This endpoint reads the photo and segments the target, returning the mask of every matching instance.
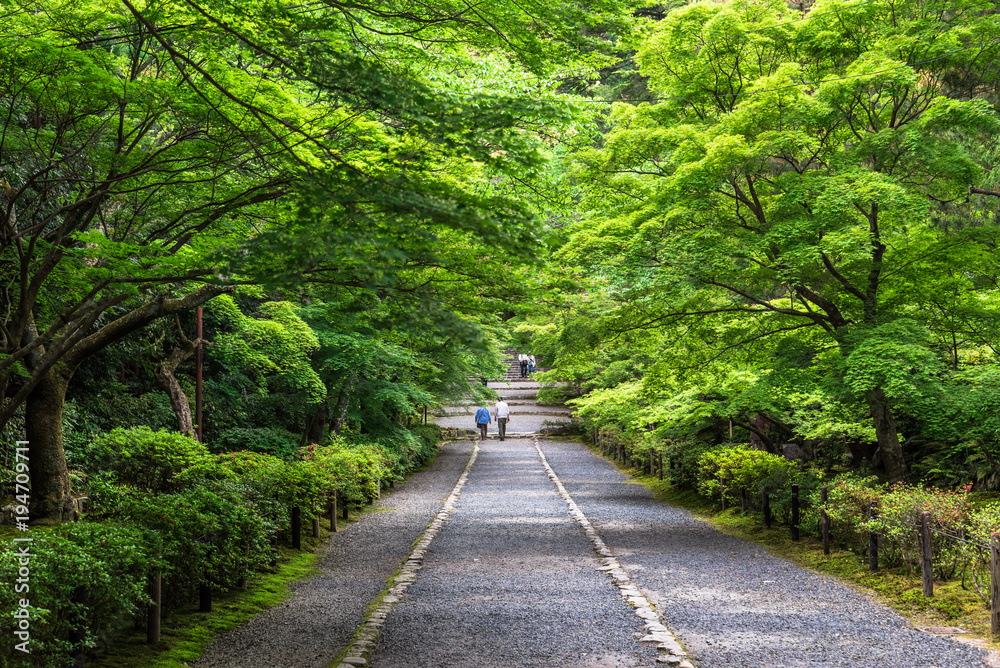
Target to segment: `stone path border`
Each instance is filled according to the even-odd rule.
[[[374,649],[379,632],[387,616],[402,595],[416,578],[416,574],[422,567],[427,548],[444,524],[458,499],[462,489],[466,484],[470,473],[479,453],[479,440],[476,439],[468,462],[451,493],[445,501],[440,510],[417,542],[400,571],[391,579],[394,584],[389,588],[387,593],[378,600],[374,609],[360,627],[354,639],[348,646],[344,658],[337,664],[337,668],[354,668],[368,665],[367,658]]]
[[[674,634],[665,626],[649,601],[632,582],[627,572],[601,538],[588,519],[575,502],[549,464],[539,444],[538,435],[533,435],[533,443],[539,458],[548,477],[555,485],[559,494],[568,505],[571,516],[581,525],[599,557],[602,565],[597,569],[607,573],[628,604],[633,607],[637,616],[645,623],[646,634],[638,642],[655,642],[660,653],[656,662],[675,665],[679,668],[694,668],[693,664]]]

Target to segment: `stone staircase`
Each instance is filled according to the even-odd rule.
[[[520,369],[519,363],[517,359],[518,351],[512,348],[504,350],[506,367],[502,379],[508,382],[521,380]],[[536,363],[539,361],[536,355]],[[536,365],[536,370],[539,368]]]

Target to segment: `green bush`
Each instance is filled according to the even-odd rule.
[[[183,492],[133,498],[121,511],[120,516],[123,520],[156,532],[159,538],[159,549],[164,565],[164,605],[169,607],[187,599],[200,584],[211,584],[214,588],[224,589],[235,586],[240,579],[248,577],[255,571],[264,569],[275,556],[271,540],[275,530],[274,522],[254,502],[255,491],[233,480],[216,480]]]
[[[714,447],[704,441],[697,439],[668,439],[663,443],[664,471],[664,479],[669,481],[674,486],[681,489],[696,489],[698,484],[699,460],[700,456]]]
[[[146,426],[127,429],[117,429],[95,437],[90,448],[93,459],[93,466],[89,472],[103,471],[113,473],[119,483],[155,492],[169,490],[173,477],[185,469],[210,457],[207,449],[199,442],[180,433],[163,430],[154,431]]]
[[[237,427],[224,430],[212,443],[212,449],[217,452],[225,452],[246,451],[270,454],[285,460],[293,458],[299,446],[299,440],[298,436],[286,430],[272,427],[255,428],[241,427]]]
[[[110,523],[81,522],[62,526],[49,532],[34,531],[32,544],[6,542],[0,548],[0,581],[6,584],[0,588],[0,634],[5,640],[0,646],[0,665],[63,668],[72,664],[74,652],[95,647],[118,627],[130,621],[138,604],[146,600],[145,589],[150,573],[163,565],[156,553],[158,541],[153,533],[140,528]],[[27,599],[30,628],[29,655],[14,650],[17,619],[14,615],[21,597]],[[21,566],[16,551],[20,545],[30,545],[28,591],[17,592],[15,588]],[[82,636],[75,646],[70,643],[71,632],[82,629]]]
[[[699,458],[698,487],[699,493],[712,498],[723,498],[734,503],[739,501],[743,495],[756,497],[764,492],[772,493],[786,487],[796,470],[795,464],[778,455],[751,448],[745,444],[717,447],[702,454]]]
[[[349,444],[341,439],[322,446],[314,445],[308,446],[301,451],[302,463],[319,467],[329,475],[342,498],[348,502],[363,502],[378,496],[380,481],[391,479],[394,467],[399,465],[398,455],[378,445]]]

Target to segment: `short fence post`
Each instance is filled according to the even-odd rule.
[[[299,506],[295,506],[292,508],[291,521],[291,529],[292,549],[301,549],[301,510]]]
[[[208,613],[212,611],[212,589],[210,585],[204,583],[199,585],[199,612]]]
[[[328,508],[330,516],[330,532],[337,532],[337,493],[335,490],[329,499],[329,506]]]
[[[793,541],[799,541],[799,523],[800,519],[799,504],[799,486],[796,484],[792,484],[792,518],[791,535]]]
[[[830,544],[829,517],[826,510],[826,506],[828,499],[828,490],[827,486],[821,486],[821,501],[822,505],[821,512],[821,530],[824,555],[830,555]]]
[[[161,621],[161,603],[162,577],[160,571],[150,577],[148,590],[148,594],[152,602],[148,607],[147,614],[147,644],[153,645],[158,643],[160,639]]]
[[[320,538],[320,522],[319,517],[315,517],[312,521],[312,534],[314,538]]]
[[[923,593],[925,597],[933,597],[933,578],[932,555],[932,548],[930,524],[930,513],[926,511],[921,513],[921,524],[922,562],[923,588]]]
[[[869,568],[870,572],[876,572],[878,568],[878,534],[875,530],[869,532]],[[871,502],[869,512],[869,518],[874,521],[878,515],[877,507],[875,502]]]
[[[765,491],[762,496],[762,505],[764,525],[767,529],[771,529],[771,521],[772,521],[769,497],[769,493]]]
[[[664,480],[663,479],[663,454],[658,452],[658,476],[660,481]]]
[[[990,539],[991,593],[991,606],[990,611],[992,636],[995,640],[1000,634],[1000,534],[996,533],[992,533]]]

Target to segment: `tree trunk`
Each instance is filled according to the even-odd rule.
[[[331,433],[339,436],[346,418],[352,388],[353,388],[354,377],[352,374],[344,383],[338,396],[337,403],[334,409],[330,427]]]
[[[71,486],[63,448],[62,427],[62,417],[66,391],[72,374],[64,365],[58,364],[48,370],[26,398],[25,404],[26,434],[29,444],[31,492],[30,515],[33,524],[55,524],[76,519],[77,515],[71,494]]]
[[[177,418],[179,431],[184,434],[193,438],[195,434],[190,405],[187,397],[175,375],[176,368],[184,361],[192,356],[200,340],[196,340],[174,349],[172,353],[158,365],[154,371],[155,378],[168,394],[171,405]]]
[[[873,420],[882,460],[890,483],[902,481],[906,478],[905,462],[903,456],[895,421],[886,395],[881,387],[866,392],[866,397]]]
[[[764,451],[770,451],[768,444],[764,437],[769,437],[771,429],[771,421],[765,416],[758,413],[749,421],[757,429],[759,433],[752,431],[750,433],[750,444],[753,449]]]
[[[318,444],[323,442],[326,434],[326,430],[329,417],[327,405],[325,401],[319,405],[316,412],[313,417],[307,430],[307,441],[310,443],[316,443]]]

